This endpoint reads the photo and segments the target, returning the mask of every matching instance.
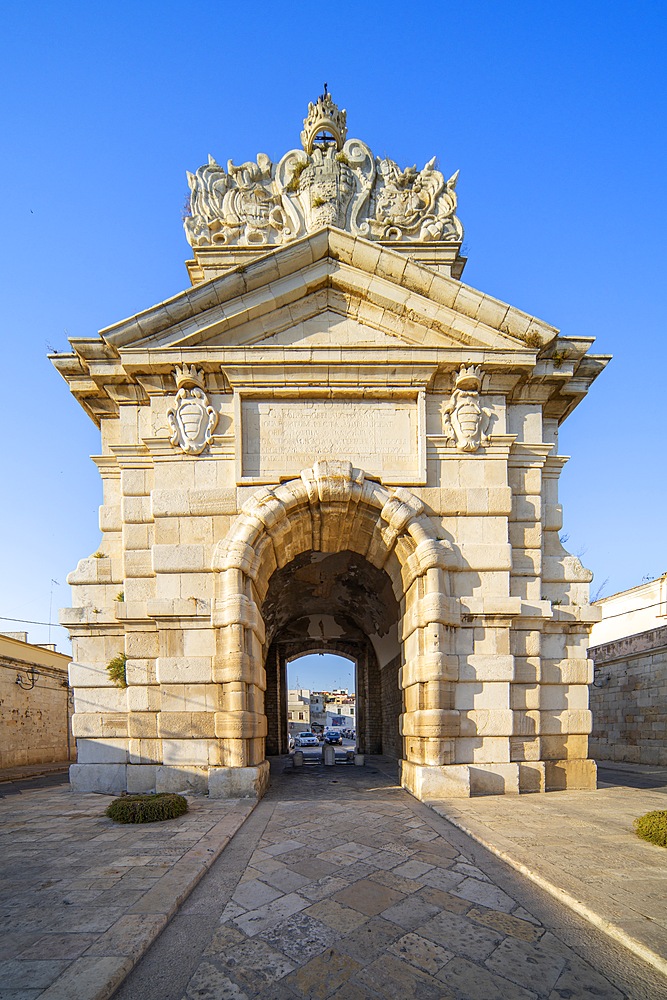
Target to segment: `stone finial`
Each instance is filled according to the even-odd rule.
[[[325,83],[323,94],[319,96],[315,104],[309,103],[307,116],[304,120],[304,129],[300,136],[303,148],[311,156],[318,137],[327,145],[331,145],[333,139],[337,151],[341,151],[345,142],[347,133],[346,122],[346,111],[340,109],[333,101]]]

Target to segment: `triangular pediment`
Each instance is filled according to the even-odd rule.
[[[455,279],[412,261],[405,254],[334,229],[324,229],[203,283],[129,319],[101,331],[104,341],[116,350],[206,347],[285,346],[411,346],[518,351],[548,343],[559,332],[544,322],[480,292]]]
[[[349,316],[341,315],[330,308],[325,308],[283,330],[261,337],[258,342],[267,347],[274,346],[323,347],[342,346],[368,347],[397,346],[397,338],[379,329],[369,327]]]

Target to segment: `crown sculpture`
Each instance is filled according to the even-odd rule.
[[[401,169],[392,159],[375,157],[367,145],[358,139],[347,139],[346,111],[338,108],[325,88],[324,94],[309,106],[301,137],[302,149],[289,150],[276,165],[262,152],[253,160],[237,166],[228,160],[227,171],[210,156],[207,164],[187,176],[190,189],[190,214],[184,221],[186,236],[192,247],[221,246],[259,246],[284,244],[325,226],[334,226],[371,240],[432,242],[439,241],[460,243],[464,231],[456,215],[457,201],[455,190],[458,171],[447,180],[434,166],[434,157],[418,172],[416,166]]]

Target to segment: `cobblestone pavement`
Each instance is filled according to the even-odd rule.
[[[271,790],[115,996],[115,1000],[305,1000],[387,998],[498,1000],[576,1000],[580,998],[650,1000],[667,996],[664,978],[496,859],[483,848],[399,788],[390,775],[388,760],[374,758],[366,768],[313,766],[283,770],[284,761],[274,762]]]
[[[55,774],[30,781],[16,781],[0,784],[0,999],[5,1000],[82,1000],[107,998],[163,928],[183,900],[252,810],[249,803],[192,800],[190,813],[168,823],[120,826],[103,816],[109,797],[71,793],[66,775]]]

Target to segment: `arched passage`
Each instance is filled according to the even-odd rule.
[[[399,611],[398,630],[401,664],[398,680],[404,697],[401,723],[403,768],[413,765],[439,765],[453,763],[452,738],[458,735],[458,713],[453,707],[453,682],[456,678],[456,660],[451,656],[452,627],[459,623],[458,603],[449,597],[448,569],[452,557],[451,546],[439,534],[417,498],[405,489],[390,490],[345,462],[320,462],[296,479],[271,488],[262,488],[247,501],[225,540],[216,546],[213,568],[218,574],[212,620],[216,633],[214,680],[220,684],[220,710],[215,717],[215,734],[220,742],[221,769],[252,768],[248,777],[260,793],[268,775],[265,759],[265,742],[268,729],[265,709],[267,632],[261,610],[273,575],[305,552],[337,553],[354,552],[388,575]]]
[[[400,645],[398,638],[399,606],[388,574],[351,549],[328,553],[310,550],[302,553],[272,575],[261,609],[266,631],[266,680],[265,709],[268,727],[266,749],[268,755],[287,751],[287,732],[285,726],[286,668],[289,661],[306,652],[340,653],[355,663],[357,682],[357,745],[365,753],[387,753],[400,758],[399,719],[402,703],[398,680]]]

